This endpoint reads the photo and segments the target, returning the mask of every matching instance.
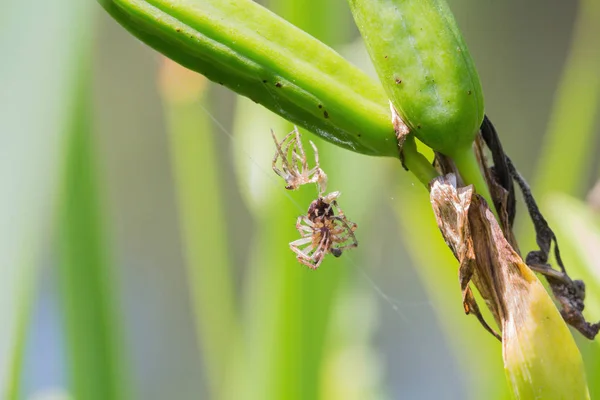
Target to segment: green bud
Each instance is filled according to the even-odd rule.
[[[354,19],[364,39],[371,58],[386,91],[395,108],[415,136],[431,148],[452,157],[469,150],[483,120],[484,104],[481,86],[474,64],[450,10],[444,0],[349,0]]]

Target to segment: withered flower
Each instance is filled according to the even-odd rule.
[[[571,334],[550,297],[535,275],[509,243],[495,217],[482,197],[474,193],[472,187],[457,187],[456,178],[452,173],[432,181],[430,199],[438,225],[446,242],[460,263],[459,276],[465,312],[474,314],[487,330],[502,340],[505,369],[518,398],[557,398],[582,399],[589,398],[581,357]],[[485,301],[501,331],[501,336],[492,329],[482,317],[470,287],[472,282]],[[570,376],[584,381],[565,385],[563,380],[557,380],[556,376]]]

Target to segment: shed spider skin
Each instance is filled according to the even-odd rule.
[[[325,193],[327,182],[327,176],[324,171],[320,168],[319,161],[319,156],[317,148],[313,142],[308,141],[313,149],[315,158],[315,165],[311,170],[308,165],[306,154],[303,148],[298,129],[294,126],[294,130],[285,136],[280,143],[272,130],[271,133],[276,146],[277,150],[272,161],[272,167],[275,173],[282,177],[286,182],[286,189],[291,190],[296,190],[301,186],[308,183],[316,183],[320,194]]]

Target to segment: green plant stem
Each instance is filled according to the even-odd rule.
[[[472,184],[478,194],[482,196],[487,202],[490,209],[498,220],[498,215],[488,187],[476,157],[473,147],[470,147],[466,149],[455,153],[452,158],[463,180],[466,185]]]
[[[403,147],[404,163],[409,170],[428,190],[430,182],[435,178],[439,176],[439,174],[426,157],[419,153],[417,149],[414,137],[412,135],[407,137]]]

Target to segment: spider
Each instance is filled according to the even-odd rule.
[[[307,214],[299,217],[297,221],[296,227],[302,238],[290,243],[290,247],[297,255],[297,260],[312,269],[317,269],[328,252],[339,258],[345,249],[357,247],[358,243],[354,233],[358,226],[346,218],[336,201],[341,193],[336,191],[324,196],[320,196],[310,204]],[[333,211],[337,209],[337,215]]]
[[[272,162],[272,167],[274,171],[286,181],[286,189],[291,190],[296,190],[302,185],[309,183],[317,183],[319,193],[325,193],[327,182],[327,176],[324,171],[320,168],[318,150],[313,142],[309,141],[314,151],[316,166],[309,170],[307,159],[300,138],[300,134],[296,126],[294,130],[285,136],[281,142],[278,141],[273,131],[271,131],[277,150]],[[281,157],[280,167],[277,165]]]

